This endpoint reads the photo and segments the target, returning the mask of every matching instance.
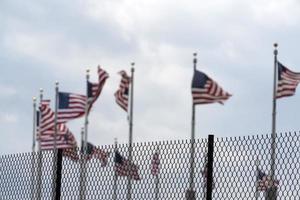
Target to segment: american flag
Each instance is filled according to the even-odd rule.
[[[152,157],[151,166],[151,173],[153,176],[157,176],[159,173],[159,167],[160,163],[159,154],[158,152],[155,152]]]
[[[87,154],[85,159],[88,160],[92,159],[93,157],[99,160],[100,160],[102,168],[103,167],[105,167],[107,165],[108,159],[110,153],[106,152],[103,150],[93,145],[92,143],[88,142],[87,143]],[[81,152],[83,152],[83,149],[82,147]],[[82,146],[83,147],[83,144]]]
[[[50,100],[42,100],[40,110],[41,116],[41,120],[39,123],[39,130],[38,136],[41,135],[54,135],[55,129],[55,115],[51,108],[50,107]],[[61,125],[57,124],[57,134],[66,134],[67,130],[65,126],[66,125]]]
[[[40,144],[41,146],[41,150],[49,150],[54,149],[54,145],[56,144],[56,148],[59,149],[65,149],[77,147],[77,144],[75,138],[68,128],[67,128],[65,124],[59,124],[58,123],[57,128],[58,133],[55,138],[54,131],[55,130],[49,130],[48,129],[47,134],[41,134],[39,137]]]
[[[67,157],[68,158],[73,161],[79,161],[78,149],[77,145],[72,148],[63,149],[63,156]]]
[[[139,180],[140,180],[140,177],[138,171],[138,166],[133,163],[132,164],[129,160],[122,157],[118,151],[116,151],[115,154],[114,163],[115,161],[115,171],[118,177],[119,176],[126,176],[130,178],[130,179]]]
[[[296,88],[300,81],[300,73],[296,73],[290,70],[279,62],[278,63],[278,80],[277,87],[276,98],[278,98],[290,96],[294,95],[296,91]]]
[[[279,181],[277,180],[272,181],[271,176],[269,176],[265,173],[259,169],[258,168],[257,175],[257,190],[260,191],[265,191],[269,188],[273,186],[278,187],[279,183]]]
[[[222,104],[228,99],[232,96],[232,95],[225,91],[214,81],[205,74],[197,70],[195,70],[195,71],[192,82],[192,90],[193,104],[206,104],[218,102],[218,103]]]
[[[57,119],[58,123],[64,123],[70,120],[78,118],[84,115],[85,114],[85,110],[86,102],[87,97],[83,95],[71,93],[61,92],[59,92],[58,97],[58,108]]]
[[[100,95],[107,78],[109,77],[108,73],[102,69],[98,65],[98,83],[94,83],[87,81],[87,85],[88,101],[88,114],[91,109],[93,104],[98,98]]]
[[[40,110],[41,116],[41,120],[39,124],[39,130],[37,138],[40,141],[41,149],[42,150],[54,149],[54,145],[55,141],[56,141],[56,147],[59,148],[73,148],[77,146],[76,141],[73,135],[70,131],[65,124],[61,123],[56,125],[57,131],[56,140],[55,139],[54,134],[55,136],[55,129],[54,112],[51,110],[50,105],[50,100],[43,100],[41,103]]]
[[[37,119],[39,124],[38,130],[39,128],[39,134],[46,134],[47,131],[53,129],[54,129],[55,123],[55,115],[53,111],[51,110],[50,105],[50,100],[49,100],[45,99],[47,100],[42,100],[40,107],[40,117]]]
[[[129,87],[131,80],[131,78],[127,75],[125,71],[120,71],[119,74],[120,74],[122,78],[121,79],[119,89],[115,92],[114,96],[115,94],[116,103],[127,112],[128,108],[128,103]]]

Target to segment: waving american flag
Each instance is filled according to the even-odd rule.
[[[89,81],[87,81],[87,85],[88,101],[88,113],[89,113],[92,107],[92,106],[96,100],[97,100],[100,95],[107,78],[109,77],[108,73],[99,66],[98,67],[98,81],[97,83],[93,83]]]
[[[289,96],[293,96],[295,93],[296,92],[296,88],[300,81],[300,73],[297,73],[290,70],[279,62],[278,63],[278,80],[277,87],[276,98],[286,97]]]
[[[86,102],[87,97],[83,95],[71,93],[63,92],[59,92],[58,97],[58,110],[57,117],[58,123],[64,123],[70,120],[78,118],[84,115],[85,114],[85,110]]]
[[[193,103],[196,104],[206,104],[218,102],[218,103],[223,104],[225,100],[226,101],[232,95],[222,89],[217,83],[202,72],[195,70],[192,82],[192,91]]]
[[[131,162],[127,159],[120,155],[120,154],[117,150],[115,153],[114,163],[115,161],[115,171],[118,177],[119,176],[126,176],[130,178],[131,179],[136,180],[140,180],[140,177],[138,171],[138,166]]]
[[[120,83],[119,88],[115,93],[115,95],[116,103],[123,109],[127,112],[128,108],[128,103],[129,91],[129,87],[131,80],[131,79],[127,74],[125,71],[120,71],[119,74],[121,75],[121,79]]]

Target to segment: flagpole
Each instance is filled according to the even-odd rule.
[[[32,169],[32,175],[31,180],[32,178],[31,193],[31,199],[34,199],[35,179],[35,168],[36,170],[35,163],[35,154],[36,138],[36,123],[37,117],[36,112],[37,114],[36,105],[36,97],[33,97],[33,131],[32,152],[32,166],[31,171]]]
[[[39,108],[40,112],[39,119],[39,127],[38,132],[39,132],[38,149],[38,172],[37,193],[37,200],[41,200],[41,194],[42,176],[42,158],[43,156],[41,150],[41,139],[40,141],[41,133],[41,126],[42,118],[41,107],[43,99],[43,90],[44,89],[40,88],[40,101]]]
[[[32,143],[32,152],[35,152],[36,142],[36,122],[37,118],[36,111],[37,113],[36,106],[36,97],[33,97],[33,135],[32,140],[33,138]]]
[[[83,145],[84,149],[83,148],[84,152],[85,157],[87,154],[87,146],[88,130],[88,122],[89,124],[88,117],[88,112],[89,102],[88,95],[89,97],[88,90],[88,84],[87,85],[86,92],[86,96],[87,100],[86,98],[85,114],[84,132],[84,147]],[[89,74],[90,70],[88,68],[86,71],[86,78],[87,84],[89,80],[90,75],[89,77]]]
[[[56,153],[57,145],[57,139],[56,141],[57,137],[57,120],[58,104],[58,99],[59,87],[59,83],[57,80],[55,83],[55,114],[54,125],[55,123],[54,132],[54,149]]]
[[[189,185],[189,191],[190,193],[186,196],[188,196],[187,199],[193,199],[194,197],[194,161],[194,154],[195,148],[194,150],[195,142],[195,105],[196,104],[192,103],[192,117],[191,138],[190,155],[190,168]],[[193,63],[194,72],[195,74],[197,63],[197,53],[194,53],[193,56],[194,56]]]
[[[58,107],[58,103],[59,87],[59,83],[57,80],[55,83],[55,110],[54,127],[54,139],[53,162],[53,187],[52,189],[53,199],[56,199],[56,176],[57,158],[58,154],[57,147],[57,135],[58,131],[57,127],[58,123],[57,124]]]
[[[117,179],[118,179],[116,171],[116,162],[114,162],[114,176],[113,183],[114,181],[113,188],[113,200],[117,200]],[[117,138],[115,138],[114,141],[114,158],[115,156],[117,151],[117,147],[118,141],[117,143]]]
[[[128,157],[129,163],[132,163],[132,140],[133,122],[133,100],[134,94],[133,96],[134,88],[134,67],[135,63],[133,61],[131,64],[131,80],[130,97],[130,109],[129,126],[129,140],[128,153]],[[127,185],[127,200],[131,200],[131,175],[132,171],[130,169],[130,176],[127,177],[128,184]]]
[[[160,175],[159,171],[159,169],[157,175],[156,173],[155,182],[155,200],[158,200],[159,198],[159,173]],[[158,145],[156,151],[156,152],[158,156],[160,156],[159,147]]]
[[[85,129],[83,126],[81,129],[81,154],[80,159],[81,157],[80,162],[80,200],[84,200],[85,198],[85,151],[84,147],[85,149],[84,141],[85,135],[84,131]]]
[[[87,156],[87,147],[88,129],[88,114],[89,100],[88,95],[89,97],[88,88],[89,74],[90,70],[88,69],[86,69],[86,81],[87,85],[86,90],[86,97],[85,114],[84,127],[81,132],[81,147],[82,151],[81,158],[81,174],[80,189],[81,187],[80,194],[80,200],[84,200],[85,198],[85,193],[86,187],[85,189],[86,173],[86,161],[85,157]]]
[[[272,133],[271,154],[271,179],[273,182],[274,183],[275,170],[276,148],[276,100],[277,82],[277,78],[278,80],[277,73],[278,75],[277,60],[278,51],[277,49],[278,45],[276,42],[274,45],[275,50],[274,48],[274,72],[273,97],[273,102],[272,121]],[[276,194],[274,194],[275,196],[276,198]]]
[[[255,186],[256,184],[255,195],[255,199],[258,200],[259,196],[258,187],[259,182],[258,184],[259,169],[259,161],[258,156],[255,162],[256,168],[256,181]]]

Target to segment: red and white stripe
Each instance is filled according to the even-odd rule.
[[[300,73],[296,73],[283,66],[281,63],[278,63],[278,65],[281,65],[282,69],[281,74],[279,74],[280,78],[278,81],[277,86],[276,98],[280,98],[285,97],[292,96],[294,95],[296,91],[296,87],[297,87],[300,81]]]
[[[95,158],[100,160],[101,161],[101,165],[102,167],[106,166],[108,162],[108,158],[110,154],[109,152],[105,152],[105,151],[99,148],[95,147],[94,148],[92,154]]]
[[[116,166],[116,172],[117,176],[126,176],[132,179],[136,180],[140,180],[140,177],[138,173],[138,166],[134,164],[129,162],[127,159],[123,159],[123,164],[116,163],[115,168]]]
[[[209,79],[205,84],[204,88],[192,88],[192,92],[193,102],[195,104],[206,104],[213,103],[217,102],[223,104],[224,102],[225,101],[231,97],[232,95],[222,89],[216,82],[209,78]]]
[[[62,135],[62,134],[54,136],[55,135],[44,135],[40,136],[41,151],[42,150],[51,150],[55,148],[55,147],[58,149],[64,149],[73,148],[77,146],[76,141],[72,133],[71,132],[67,132],[69,133]]]
[[[108,73],[99,66],[98,67],[98,83],[91,83],[92,85],[92,97],[89,97],[88,101],[89,101],[88,113],[91,110],[93,103],[97,100],[101,93],[107,78],[109,77]]]
[[[127,112],[128,108],[128,94],[124,93],[127,91],[129,92],[129,87],[131,80],[131,78],[127,75],[125,71],[120,71],[119,73],[121,76],[122,77],[120,83],[119,88],[115,93],[115,99],[117,104],[123,109]]]
[[[53,128],[54,126],[54,112],[51,110],[50,105],[50,100],[44,99],[46,100],[42,100],[40,106],[40,117],[38,131],[38,135],[43,133],[48,130]]]
[[[58,109],[57,118],[57,122],[60,123],[64,123],[70,120],[81,117],[82,116],[85,114],[85,110],[86,102],[87,97],[83,95],[77,94],[70,94],[69,99],[69,107],[65,109]]]

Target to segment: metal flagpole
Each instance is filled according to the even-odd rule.
[[[117,179],[118,179],[116,171],[116,163],[114,160],[114,177],[113,182],[114,180],[113,189],[113,200],[117,200]],[[114,143],[114,159],[117,151],[117,138],[113,139],[115,140]]]
[[[43,99],[43,90],[41,87],[40,92],[40,102],[39,106],[40,106],[39,124],[40,122],[38,132],[39,132],[38,149],[38,170],[37,179],[38,177],[37,186],[37,200],[41,200],[41,194],[42,176],[42,159],[43,157],[41,149],[41,143],[40,139],[41,135],[41,126],[42,118],[41,107]]]
[[[36,97],[33,97],[33,130],[32,153],[32,166],[31,171],[32,169],[31,186],[31,199],[34,199],[35,183],[36,171],[34,170],[36,169],[35,164],[36,156],[35,152],[36,140],[36,124],[37,116],[36,111],[37,113],[36,106]]]
[[[190,155],[190,169],[189,184],[189,188],[186,195],[187,200],[191,200],[195,199],[194,182],[194,154],[195,148],[194,150],[195,142],[195,105],[196,104],[192,103],[192,117],[191,138]],[[195,74],[197,63],[197,53],[195,53],[193,55],[194,57],[193,62],[194,72]]]
[[[55,90],[55,119],[54,124],[55,122],[54,139],[54,149],[56,153],[57,145],[57,123],[58,125],[57,120],[58,104],[58,100],[59,86],[59,82],[57,81],[56,80],[55,87],[56,85]]]
[[[159,173],[160,175],[159,170],[158,168],[158,173],[156,174],[155,181],[155,200],[158,200],[159,198]],[[160,156],[159,147],[160,146],[157,146],[156,152],[158,156],[158,160],[159,159],[161,159],[159,157]]]
[[[33,136],[32,140],[33,138],[32,145],[32,152],[35,152],[36,140],[36,123],[37,117],[36,112],[37,114],[36,105],[36,97],[33,97]]]
[[[130,96],[130,108],[129,125],[129,139],[128,154],[128,158],[130,164],[132,161],[132,140],[133,122],[133,104],[134,80],[134,68],[135,62],[131,63],[131,79]],[[130,169],[129,174],[130,172],[130,176],[127,177],[128,184],[127,185],[127,200],[131,200],[131,186],[132,188],[131,181],[131,175],[132,171]]]
[[[85,183],[85,157],[84,142],[85,134],[84,132],[85,128],[83,128],[85,127],[81,128],[81,145],[80,168],[80,200],[84,200],[85,196],[85,185],[84,187]]]
[[[83,151],[81,155],[81,176],[80,189],[81,187],[80,194],[80,200],[84,200],[85,199],[86,183],[85,185],[86,179],[86,169],[87,171],[86,164],[86,159],[85,159],[87,155],[87,147],[88,129],[88,125],[89,121],[88,120],[88,116],[89,100],[88,96],[89,96],[88,88],[89,74],[90,70],[88,68],[86,71],[86,81],[87,85],[86,92],[86,100],[85,111],[84,130],[82,130],[82,136],[81,140],[82,146],[82,151]]]
[[[278,74],[277,59],[278,51],[277,49],[278,45],[276,42],[274,45],[274,76],[273,95],[273,102],[272,121],[272,132],[271,155],[271,174],[270,172],[272,182],[274,183],[275,170],[276,148],[276,98],[277,86]],[[276,190],[271,190],[275,192],[272,196],[273,196],[273,199],[276,199]],[[272,187],[273,189],[275,188],[273,187]]]
[[[57,134],[58,130],[57,127],[58,123],[57,122],[58,104],[59,87],[59,83],[57,80],[55,83],[55,110],[54,127],[54,139],[53,162],[53,185],[52,183],[53,188],[52,189],[53,199],[56,199],[56,175],[57,159],[58,155],[57,146]]]
[[[258,156],[255,162],[256,168],[256,182],[255,186],[256,184],[255,195],[255,199],[258,200],[259,196],[258,188],[259,184],[258,186],[259,182],[258,184],[259,169],[259,161]]]
[[[88,112],[89,102],[90,104],[88,97],[88,84],[87,86],[86,92],[86,96],[87,100],[86,98],[85,114],[84,132],[84,154],[86,157],[87,153],[87,146],[88,130]],[[86,78],[87,84],[89,80],[90,75],[89,77],[89,71],[91,70],[87,69],[86,72]]]

